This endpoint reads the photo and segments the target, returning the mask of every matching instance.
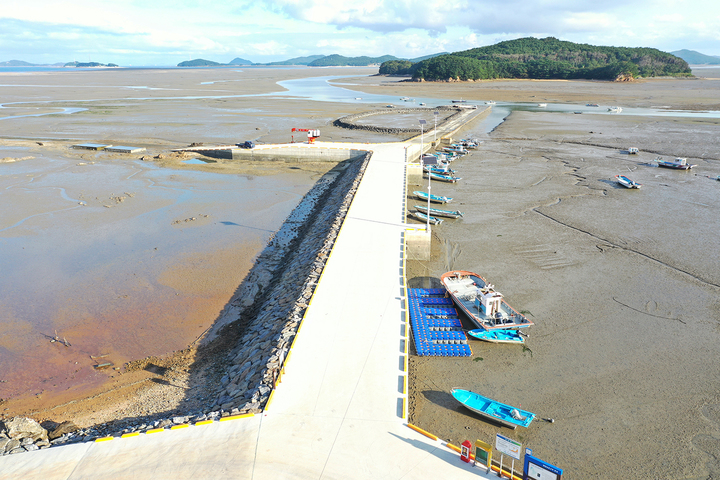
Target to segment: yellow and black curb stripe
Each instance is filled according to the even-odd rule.
[[[254,417],[253,413],[252,413],[222,417],[218,420],[207,420],[199,421],[193,424],[182,424],[174,425],[169,428],[161,428],[149,429],[143,433],[139,432],[124,433],[119,437],[110,436],[98,438],[93,442],[97,443],[106,442],[118,438],[122,439],[141,436],[139,435],[147,435],[159,433],[167,431],[181,430],[186,428],[207,425],[215,423],[247,418]]]

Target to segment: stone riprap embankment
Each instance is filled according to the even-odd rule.
[[[343,162],[324,175],[303,198],[259,256],[253,268],[238,289],[232,300],[216,323],[215,331],[210,332],[208,344],[216,353],[215,370],[220,369],[216,390],[203,392],[207,407],[200,410],[167,412],[163,415],[114,421],[89,428],[79,428],[70,422],[44,428],[33,419],[18,417],[0,424],[0,456],[45,448],[52,446],[85,441],[212,419],[245,413],[259,413],[265,405],[274,386],[309,302],[371,156],[369,152],[360,157]]]
[[[399,108],[380,110],[376,110],[349,115],[340,118],[334,121],[333,125],[337,127],[350,129],[371,131],[376,133],[395,134],[420,134],[422,130],[418,127],[403,128],[395,127],[387,127],[375,125],[356,123],[360,120],[372,116],[380,115],[399,114],[428,113],[429,112],[440,111],[447,115],[437,126],[439,127],[461,115],[468,110],[449,106],[443,106],[435,108]]]
[[[220,381],[223,388],[216,398],[214,409],[236,413],[258,412],[268,399],[318,281],[370,157],[369,152],[363,158],[349,162],[325,175],[311,190],[274,236],[239,290],[229,309],[238,318],[219,332],[220,336],[233,329],[242,329],[242,334],[236,346],[228,353],[227,370]]]

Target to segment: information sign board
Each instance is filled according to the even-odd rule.
[[[499,434],[497,434],[496,439],[496,443],[495,448],[502,453],[510,456],[515,459],[520,460],[520,452],[522,445],[521,443]]]
[[[561,480],[562,478],[563,470],[555,466],[541,460],[531,455],[527,454],[525,455],[524,472],[523,480]]]

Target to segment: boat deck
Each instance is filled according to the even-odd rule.
[[[498,318],[487,315],[480,308],[476,306],[475,300],[479,290],[489,285],[482,277],[474,275],[466,275],[459,278],[453,277],[446,277],[443,281],[447,288],[447,290],[453,294],[459,305],[476,325],[485,330],[496,329],[518,328],[533,325],[527,318],[516,311],[503,299],[501,302],[500,309],[502,313],[502,318]]]

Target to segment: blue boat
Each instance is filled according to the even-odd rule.
[[[442,181],[451,183],[455,183],[462,179],[451,175],[447,175],[431,172],[424,172],[424,177],[428,177],[433,180]]]
[[[504,404],[470,391],[457,388],[453,388],[451,392],[454,398],[467,408],[492,421],[513,429],[517,426],[528,427],[535,417],[534,413],[529,412]]]
[[[524,344],[525,339],[522,333],[518,330],[512,329],[490,330],[490,331],[482,329],[476,329],[466,332],[472,337],[481,340],[493,343],[501,343]]]
[[[448,164],[440,164],[438,165],[427,165],[423,167],[424,171],[434,173],[445,175],[452,175],[456,173],[455,170],[450,169]]]
[[[429,194],[430,201],[434,203],[440,203],[444,204],[449,203],[454,199],[452,197],[433,195],[435,194]],[[413,194],[419,199],[427,201],[428,199],[428,193],[421,191],[414,191]]]
[[[432,207],[428,209],[427,205],[423,206],[419,205],[415,205],[414,208],[418,211],[427,214],[439,217],[455,218],[456,219],[464,216],[461,211],[454,211],[432,208]]]

